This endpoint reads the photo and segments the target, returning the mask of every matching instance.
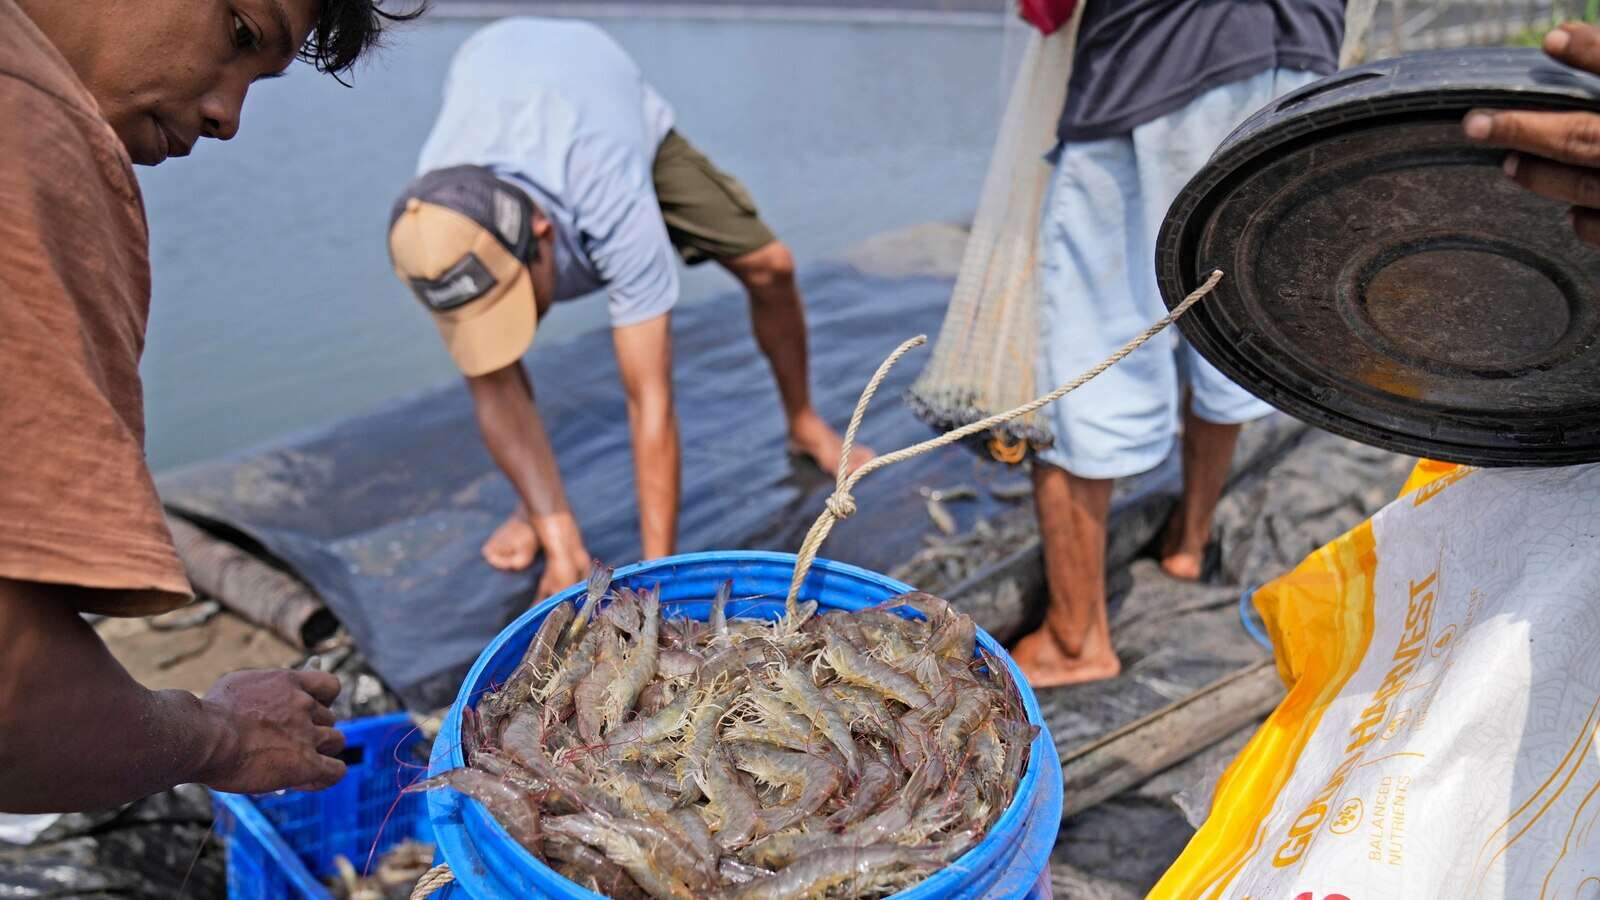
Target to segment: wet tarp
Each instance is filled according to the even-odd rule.
[[[177,514],[245,536],[297,573],[327,602],[383,679],[411,706],[422,711],[447,704],[481,647],[528,605],[540,571],[501,574],[481,560],[480,545],[516,505],[515,494],[483,449],[465,386],[453,382],[320,430],[299,434],[254,451],[173,471],[157,481],[164,500]],[[733,293],[674,313],[675,391],[684,456],[679,552],[742,548],[795,550],[833,486],[815,466],[788,458],[778,393],[752,337],[744,297]],[[527,358],[536,396],[589,551],[608,564],[628,564],[640,556],[631,448],[610,334],[602,331],[554,346],[536,346]],[[810,317],[813,396],[821,413],[842,428],[860,391],[883,358],[904,338],[937,329],[953,283],[945,278],[879,278],[842,263],[811,268],[801,279]],[[920,485],[1000,477],[1000,468],[953,447],[869,475],[856,490],[860,513],[836,527],[822,555],[882,571],[914,552],[927,523]],[[899,399],[925,360],[914,354],[890,375],[861,429],[861,439],[878,450],[895,449],[931,436]],[[964,520],[995,512],[994,501],[984,498],[958,509]]]
[[[225,859],[221,842],[212,833],[211,803],[203,787],[188,785],[144,799],[115,811],[65,815],[27,846],[13,846],[0,841],[0,898],[163,898],[219,898],[226,895]]]

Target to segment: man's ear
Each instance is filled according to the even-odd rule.
[[[534,210],[530,224],[530,232],[533,239],[541,241],[549,237],[553,229],[552,223],[540,211]]]

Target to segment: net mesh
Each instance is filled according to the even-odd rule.
[[[930,360],[909,392],[908,401],[918,417],[938,430],[951,430],[1023,404],[1038,394],[1035,371],[1039,307],[1036,255],[1040,215],[1052,171],[1044,153],[1051,145],[1065,99],[1082,3],[1069,22],[1048,37],[1032,29],[1005,108],[998,137],[986,174],[974,223],[941,330]],[[1047,447],[1053,439],[1042,419],[1032,414],[1001,426],[975,440],[1001,461],[1020,462],[1028,447]]]

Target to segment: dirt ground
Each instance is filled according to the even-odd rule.
[[[194,614],[199,603],[155,619],[102,619],[95,627],[114,655],[140,683],[155,689],[183,689],[202,695],[218,677],[238,669],[294,666],[302,661],[306,654],[261,628],[223,609],[201,624],[167,631],[173,618],[185,613]]]

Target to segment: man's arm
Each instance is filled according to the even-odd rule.
[[[345,765],[334,757],[345,745],[326,704],[339,693],[338,679],[325,673],[264,670],[238,672],[219,680],[203,700],[181,690],[151,691],[138,684],[111,655],[92,628],[75,611],[74,592],[87,589],[0,579],[0,812],[86,811],[113,807],[183,783],[201,783],[225,791],[262,792],[286,788],[323,789],[343,777]]]
[[[1573,205],[1569,214],[1579,239],[1600,247],[1600,114],[1592,112],[1514,111],[1476,109],[1465,116],[1464,129],[1468,139],[1518,152],[1508,154],[1505,165],[1506,173],[1523,186],[1545,197]],[[1559,62],[1600,75],[1600,28],[1570,22],[1547,34],[1542,45],[1547,53]]]
[[[670,314],[663,314],[645,322],[613,328],[614,345],[627,402],[632,439],[640,516],[643,556],[647,559],[670,555],[675,551],[681,473],[679,438],[672,393]]]
[[[679,293],[678,264],[650,175],[653,154],[646,156],[638,145],[597,133],[580,141],[569,154],[568,182],[579,229],[593,237],[586,249],[608,292],[619,370],[626,391],[634,455],[644,558],[671,555],[675,546],[679,491],[679,446],[671,393],[669,315]]]
[[[587,576],[590,559],[574,516],[567,501],[555,457],[533,399],[532,388],[520,360],[500,370],[467,379],[481,433],[492,458],[514,486],[528,514],[529,520],[546,554],[546,564],[537,593],[540,599],[581,581]]]

